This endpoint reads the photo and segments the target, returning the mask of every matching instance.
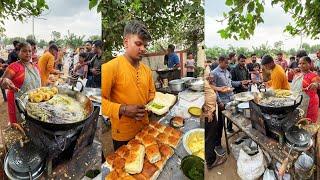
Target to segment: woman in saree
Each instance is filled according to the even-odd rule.
[[[19,53],[18,51],[19,60],[9,65],[3,75],[0,82],[0,86],[4,88],[8,89],[7,97],[8,99],[8,112],[10,124],[12,125],[18,121],[16,120],[20,120],[20,114],[17,113],[15,102],[15,98],[19,98],[22,94],[32,89],[39,88],[41,85],[41,81],[38,69],[36,65],[31,61],[32,57],[32,52],[31,45],[27,43],[21,43]],[[16,87],[12,87],[12,83],[14,86]]]
[[[317,74],[311,71],[312,65],[312,61],[309,56],[305,56],[300,58],[299,63],[299,69],[302,71],[294,77],[292,84],[292,90],[298,92],[303,92],[305,99],[309,99],[309,100],[308,104],[304,105],[307,107],[306,112],[306,118],[308,118],[312,123],[316,123],[318,118],[319,96],[318,98],[317,91],[318,87],[319,89],[320,78]]]

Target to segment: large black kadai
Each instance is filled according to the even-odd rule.
[[[54,167],[78,155],[84,147],[92,144],[94,136],[96,131],[100,108],[101,107],[94,107],[94,110],[90,117],[83,123],[70,129],[57,131],[45,128],[38,124],[27,120],[24,129],[27,136],[31,141],[21,147],[20,143],[14,145],[9,151],[7,155],[7,161],[5,165],[8,169],[7,175],[13,177],[12,179],[37,179],[45,170],[48,175],[51,175]]]

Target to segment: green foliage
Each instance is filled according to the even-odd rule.
[[[90,36],[88,40],[94,41],[97,40],[101,40],[101,36],[99,35],[94,35]]]
[[[61,33],[56,31],[52,31],[51,36],[54,41],[56,41],[60,39],[61,37]]]
[[[18,0],[20,1],[14,0],[1,0],[0,5],[0,36],[5,31],[4,26],[3,28],[5,18],[6,19],[13,18],[13,20],[17,20],[22,21],[32,16],[38,16],[46,9],[48,9],[48,7],[45,1],[46,0]]]
[[[281,51],[284,44],[283,45],[283,41],[278,41],[274,43],[274,44],[275,49],[279,49],[277,50]]]
[[[228,20],[227,27],[218,31],[221,37],[226,39],[228,38],[232,38],[236,40],[241,39],[247,39],[254,34],[254,31],[257,25],[264,22],[263,17],[264,10],[265,0],[226,0],[226,5],[232,9],[228,12],[223,14],[224,15],[224,19],[220,21]],[[282,7],[284,13],[290,14],[294,22],[286,25],[284,31],[289,33],[293,36],[303,34],[314,39],[319,39],[320,35],[319,31],[320,27],[320,23],[319,19],[320,15],[320,1],[317,0],[313,1],[308,0],[304,1],[292,0],[270,0],[272,1],[267,1],[267,3],[271,2],[271,6],[276,5]]]
[[[42,39],[38,42],[37,46],[41,48],[43,48],[48,45],[48,41],[47,43],[46,41]]]
[[[36,38],[32,35],[28,35],[26,38],[26,40],[31,39],[32,40],[36,40]]]
[[[89,2],[89,8],[97,7],[97,11],[102,14],[102,39],[105,43],[104,48],[106,58],[112,58],[112,51],[117,51],[121,49],[123,45],[123,30],[126,23],[131,20],[135,19],[144,22],[148,28],[152,36],[154,43],[161,39],[166,39],[168,42],[176,44],[184,44],[186,48],[192,46],[195,50],[198,42],[203,41],[204,37],[203,28],[204,30],[204,14],[203,1],[199,0],[147,0],[119,0],[115,1],[91,0]]]
[[[194,74],[194,77],[197,77],[195,78],[199,77],[203,77],[204,73],[204,70],[206,70],[202,67],[196,66]]]
[[[286,51],[284,50],[278,50],[279,44],[283,44],[278,42],[274,43],[274,47],[269,46],[267,43],[265,43],[259,46],[250,48],[229,46],[228,48],[223,48],[215,46],[216,47],[208,48],[206,50],[206,57],[209,59],[217,58],[222,55],[226,57],[229,53],[234,52],[238,55],[243,54],[248,58],[254,53],[259,57],[261,57],[266,54],[268,54],[275,57],[278,52],[280,51],[284,53],[287,59],[291,56],[295,56],[298,49],[292,48]],[[320,44],[314,45],[310,45],[306,43],[302,44],[302,49],[306,50],[308,54],[314,53],[318,50],[320,50]]]
[[[74,49],[78,47],[83,45],[84,41],[84,37],[86,36],[80,36],[76,35],[73,33],[68,32],[68,36],[67,34],[64,39],[65,45],[70,47]]]

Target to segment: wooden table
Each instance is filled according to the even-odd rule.
[[[245,133],[248,136],[255,142],[264,150],[270,154],[270,156],[279,162],[283,162],[284,160],[288,155],[290,149],[285,145],[281,145],[279,142],[264,135],[257,130],[252,128],[250,119],[246,118],[242,115],[240,114],[232,115],[231,111],[226,110],[222,112],[222,113],[225,118],[229,120],[235,125],[238,127],[239,131],[235,132],[237,133],[241,131]],[[292,149],[289,159],[288,168],[292,167],[292,166],[299,156],[301,152],[296,151]],[[228,137],[226,131],[225,122],[223,122],[224,124],[224,129],[227,148],[227,152],[230,153],[228,140],[231,136],[235,135],[233,134]]]

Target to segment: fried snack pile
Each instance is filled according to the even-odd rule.
[[[30,102],[37,103],[50,100],[54,95],[58,93],[58,88],[56,87],[51,87],[53,88],[47,87],[42,87],[40,88],[33,90],[35,91],[30,92],[28,97]]]
[[[291,95],[291,91],[290,90],[276,89],[278,90],[274,90],[275,94],[276,97],[281,98],[285,98]]]

